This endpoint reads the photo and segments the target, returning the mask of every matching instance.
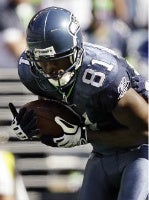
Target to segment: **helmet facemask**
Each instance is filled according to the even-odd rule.
[[[68,56],[64,56],[59,58],[54,59],[48,58],[47,54],[44,58],[43,56],[37,57],[37,54],[35,58],[35,52],[34,54],[29,51],[27,51],[27,55],[32,67],[36,68],[36,70],[40,73],[55,87],[64,88],[69,85],[73,82],[74,82],[75,76],[76,78],[76,73],[79,68],[81,65],[83,53],[83,49],[75,48],[73,50]],[[46,62],[54,60],[63,59],[61,58],[65,58],[68,57],[71,65],[69,66],[63,71],[56,74],[49,75],[43,71],[42,67],[40,66],[40,62]],[[32,70],[33,74],[35,70]],[[45,50],[43,49],[42,49],[43,51]]]

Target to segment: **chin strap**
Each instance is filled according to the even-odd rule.
[[[76,83],[76,81],[78,74],[79,68],[78,70],[74,70],[74,75],[72,83],[70,83],[70,85],[66,88],[60,85],[60,81],[59,83],[59,87],[57,87],[59,93],[62,94],[63,98],[63,100],[67,103],[69,102],[67,100],[71,94]]]
[[[62,87],[59,85],[58,90],[61,95],[62,93],[63,101],[67,103],[69,102],[67,100],[71,94],[73,89],[76,82],[75,80],[72,85],[68,91],[66,95],[66,92],[64,92]],[[75,76],[76,76],[76,75],[75,74]]]

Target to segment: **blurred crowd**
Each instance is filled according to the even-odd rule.
[[[57,6],[66,8],[73,12],[78,19],[82,28],[85,42],[86,41],[105,46],[106,47],[111,48],[116,51],[128,60],[138,71],[140,73],[147,78],[148,66],[148,0],[78,0],[18,0],[1,0],[0,5],[0,37],[1,41],[0,48],[0,67],[17,67],[17,59],[25,47],[26,49],[25,33],[27,24],[33,15],[39,10],[46,7],[53,6]]]
[[[0,68],[6,68],[17,67],[17,62],[20,55],[26,47],[26,28],[29,21],[36,12],[43,8],[51,6],[57,6],[65,8],[73,12],[78,19],[82,28],[83,36],[85,41],[104,46],[112,49],[127,59],[132,66],[134,66],[139,73],[143,75],[147,80],[148,76],[148,0],[1,0],[0,5]],[[3,199],[14,200],[14,195],[12,195],[12,178],[10,178],[11,183],[8,183],[10,190],[4,193],[0,192],[0,200],[1,200],[3,195],[9,196]],[[0,184],[3,184],[0,177]],[[0,156],[0,163],[2,159]],[[6,175],[10,173],[6,173]]]

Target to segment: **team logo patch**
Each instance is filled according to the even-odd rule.
[[[130,81],[127,81],[126,77],[123,77],[118,87],[119,99],[122,98],[128,89]]]

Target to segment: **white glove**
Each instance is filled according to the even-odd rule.
[[[58,125],[60,125],[64,132],[64,135],[61,137],[57,138],[53,138],[53,142],[54,142],[56,146],[61,147],[66,147],[64,148],[73,147],[78,145],[82,145],[87,143],[87,132],[85,127],[80,127],[77,125],[71,124],[66,121],[63,119],[57,116],[56,115],[55,120]]]
[[[18,139],[23,140],[31,139],[39,133],[39,131],[36,126],[36,117],[33,111],[32,110],[28,111],[24,108],[20,109],[18,113],[15,107],[12,103],[9,103],[9,107],[11,112],[12,112],[13,118],[11,125],[11,128],[15,134],[18,138]]]
[[[63,136],[56,138],[50,138],[49,136],[41,137],[41,142],[47,145],[49,145],[55,147],[66,147],[64,148],[72,147],[85,144],[87,143],[87,132],[85,127],[84,126],[80,127],[77,125],[71,124],[63,119],[57,116],[55,118],[55,122],[62,128],[64,132]]]
[[[24,132],[18,123],[15,117],[12,121],[11,126],[11,127],[18,139],[23,140],[29,139],[28,138],[28,137]]]

